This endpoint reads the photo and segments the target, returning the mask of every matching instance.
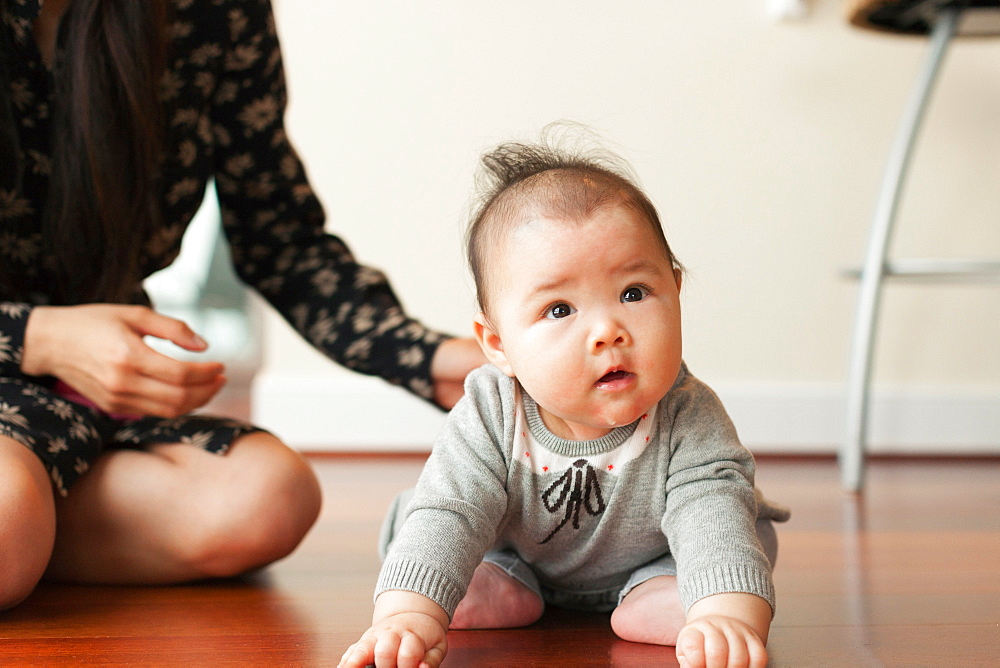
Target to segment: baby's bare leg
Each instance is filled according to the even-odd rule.
[[[619,606],[614,610],[611,620],[612,629],[621,638],[628,641],[675,646],[678,634],[685,625],[686,617],[680,600],[676,578],[672,576],[657,576],[639,585],[630,591]]]
[[[542,600],[530,589],[495,565],[484,561],[477,567],[465,597],[459,604],[452,618],[450,629],[514,628],[531,624],[540,618],[544,608]]]

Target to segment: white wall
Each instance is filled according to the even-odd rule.
[[[846,359],[856,286],[838,273],[859,262],[888,147],[926,46],[926,40],[864,32],[846,25],[840,0],[813,0],[804,21],[780,23],[766,13],[767,0],[716,0],[699,3],[639,0],[363,0],[349,1],[275,0],[291,96],[288,126],[329,214],[329,228],[345,238],[362,261],[387,271],[408,310],[436,328],[469,334],[474,301],[460,243],[477,157],[483,149],[505,138],[531,139],[550,121],[569,118],[591,125],[631,162],[664,218],[669,240],[689,271],[684,290],[686,360],[693,371],[721,391],[751,447],[831,449],[840,436]],[[881,449],[1000,451],[1000,290],[991,287],[897,286],[887,290],[875,374],[879,396],[874,439]],[[1000,40],[958,42],[950,52],[916,154],[894,247],[898,255],[1000,255]],[[441,418],[401,393],[336,369],[273,317],[267,317],[265,366],[256,386],[255,418],[300,447],[427,447]],[[401,417],[392,425],[357,422],[372,401],[397,401]]]

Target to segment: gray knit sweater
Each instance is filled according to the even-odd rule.
[[[451,615],[466,591],[476,567],[488,549],[511,549],[530,565],[543,586],[563,592],[580,594],[622,587],[635,569],[669,552],[677,561],[680,596],[686,609],[701,598],[718,593],[745,592],[765,598],[774,610],[774,592],[769,564],[756,538],[755,525],[758,509],[752,455],[742,446],[720,401],[710,389],[682,368],[672,389],[648,415],[595,441],[568,441],[547,431],[531,398],[512,380],[488,364],[468,376],[465,397],[452,411],[419,480],[404,521],[389,550],[376,586],[375,596],[386,590],[411,590],[433,599]],[[760,515],[784,521],[788,512],[762,503]]]

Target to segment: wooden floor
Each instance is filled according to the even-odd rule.
[[[775,575],[779,606],[768,645],[773,666],[999,666],[1000,654],[1000,460],[956,461],[876,461],[870,468],[868,491],[861,500],[839,492],[837,468],[832,460],[761,459],[757,481],[769,496],[793,507],[793,520],[779,528],[780,551]],[[176,587],[140,588],[41,586],[25,604],[0,615],[0,664],[149,664],[335,665],[345,648],[367,627],[371,609],[370,592],[377,572],[376,537],[383,511],[396,491],[415,482],[421,461],[411,458],[314,458],[326,491],[322,519],[295,554],[258,575],[244,580]],[[551,610],[534,626],[521,630],[452,632],[446,666],[675,666],[672,649],[618,641],[610,631],[607,616],[574,614]]]

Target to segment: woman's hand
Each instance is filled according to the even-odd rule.
[[[440,406],[446,409],[451,409],[464,394],[464,381],[467,374],[487,362],[476,340],[472,338],[457,338],[445,341],[438,347],[431,364],[431,374],[434,385],[434,400]]]
[[[21,366],[23,372],[30,375],[51,375],[66,383],[106,413],[175,417],[189,412],[207,403],[226,382],[223,364],[216,362],[190,362],[180,361],[153,350],[143,340],[143,336],[152,336],[170,341],[183,349],[196,352],[204,351],[208,345],[184,323],[142,306],[95,304],[67,307],[35,307],[28,320]]]

